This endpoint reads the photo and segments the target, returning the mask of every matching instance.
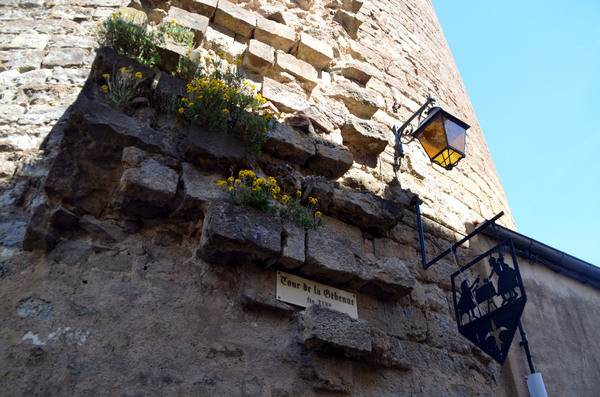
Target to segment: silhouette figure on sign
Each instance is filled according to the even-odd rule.
[[[493,304],[496,309],[498,308],[493,298],[497,295],[494,285],[490,281],[489,277],[484,279],[485,283],[475,290],[475,295],[477,304],[484,303],[482,302],[487,302],[487,312],[490,313],[490,306]],[[490,261],[495,258],[491,257]]]
[[[502,301],[501,306],[513,301],[517,296],[515,289],[518,285],[517,273],[516,270],[508,266],[504,261],[504,256],[502,250],[500,250],[498,260],[496,260],[492,257],[490,257],[490,265],[492,270],[486,281],[489,281],[494,273],[496,273],[498,277],[498,290],[497,294],[502,297]]]
[[[469,322],[471,322],[473,318],[477,318],[473,310],[477,307],[477,302],[475,301],[473,292],[475,285],[479,283],[479,275],[470,287],[465,279],[461,284],[461,290],[462,292],[458,302],[457,307],[460,317],[461,321],[464,314],[468,314]]]

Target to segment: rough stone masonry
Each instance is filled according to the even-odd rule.
[[[364,2],[359,0],[278,2],[209,0],[171,1],[14,1],[1,2],[0,47],[0,202],[0,320],[0,381],[7,395],[331,395],[506,395],[502,369],[455,332],[449,290],[450,261],[424,273],[420,268],[414,216],[406,205],[410,194],[420,195],[426,215],[461,231],[465,220],[481,220],[508,208],[490,156],[431,5],[425,0]],[[151,70],[95,45],[95,26],[121,7],[130,7],[128,13],[153,20],[190,20],[199,54],[225,53],[228,60],[242,59],[246,79],[254,82],[273,108],[284,113],[259,158],[247,153],[240,141],[197,125],[183,126],[169,112],[141,107],[130,115],[115,111],[103,102],[99,76],[125,65],[147,76],[147,100],[181,92],[182,83],[164,71]],[[408,146],[397,186],[392,186],[393,142],[391,123],[415,111],[429,93],[474,127],[468,132],[468,156],[452,174],[431,166],[418,145]],[[309,231],[283,220],[227,200],[216,182],[245,167],[276,178],[287,188],[318,196],[327,225]],[[278,301],[274,294],[277,268],[357,294],[359,320],[317,305],[304,309]],[[454,236],[428,223],[427,237],[446,247]],[[403,103],[399,116],[390,111],[393,102]],[[163,50],[176,58],[177,47]]]

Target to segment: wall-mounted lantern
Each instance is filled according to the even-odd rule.
[[[424,104],[400,127],[394,125],[393,130],[396,137],[395,170],[399,168],[399,159],[404,157],[402,138],[407,139],[404,143],[411,143],[415,138],[420,141],[431,161],[439,165],[447,170],[451,170],[465,155],[466,131],[470,126],[442,109],[434,106],[436,100],[433,96],[429,96]],[[418,117],[416,130],[411,121]],[[396,113],[400,105],[396,103],[392,109]],[[427,117],[422,117],[427,110]]]

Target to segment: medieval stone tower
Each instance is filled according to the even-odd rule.
[[[503,368],[456,332],[449,276],[457,267],[449,257],[423,271],[412,196],[421,198],[428,254],[435,255],[458,240],[476,224],[505,211],[499,223],[514,230],[514,223],[482,133],[433,8],[428,0],[289,0],[197,0],[149,1],[8,0],[0,2],[0,274],[0,390],[2,395],[155,396],[163,395],[290,396],[335,395],[370,396],[510,396]],[[238,65],[246,81],[257,88],[269,108],[280,115],[260,155],[249,153],[235,135],[184,122],[164,104],[165,98],[184,95],[186,83],[169,73],[188,49],[165,44],[162,63],[153,69],[96,45],[97,26],[114,13],[137,20],[184,22],[194,33],[193,53],[208,59],[219,57]],[[431,164],[418,141],[407,145],[395,180],[393,123],[403,123],[432,93],[439,105],[469,124],[465,157],[452,172]],[[308,230],[284,218],[233,202],[217,182],[249,169],[261,177],[273,176],[286,192],[299,192],[304,206],[313,195],[326,225]],[[137,104],[123,113],[107,105],[102,91],[103,77],[125,66],[142,76]],[[323,301],[312,305],[291,304],[277,294],[279,286],[306,288],[323,291]],[[352,306],[350,314],[329,308],[336,304]]]

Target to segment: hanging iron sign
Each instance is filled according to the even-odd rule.
[[[526,297],[512,241],[509,239],[481,255],[452,275],[452,285],[454,306],[459,332],[489,355],[500,364],[504,363],[526,302]],[[507,259],[505,255],[506,250],[510,254]]]

